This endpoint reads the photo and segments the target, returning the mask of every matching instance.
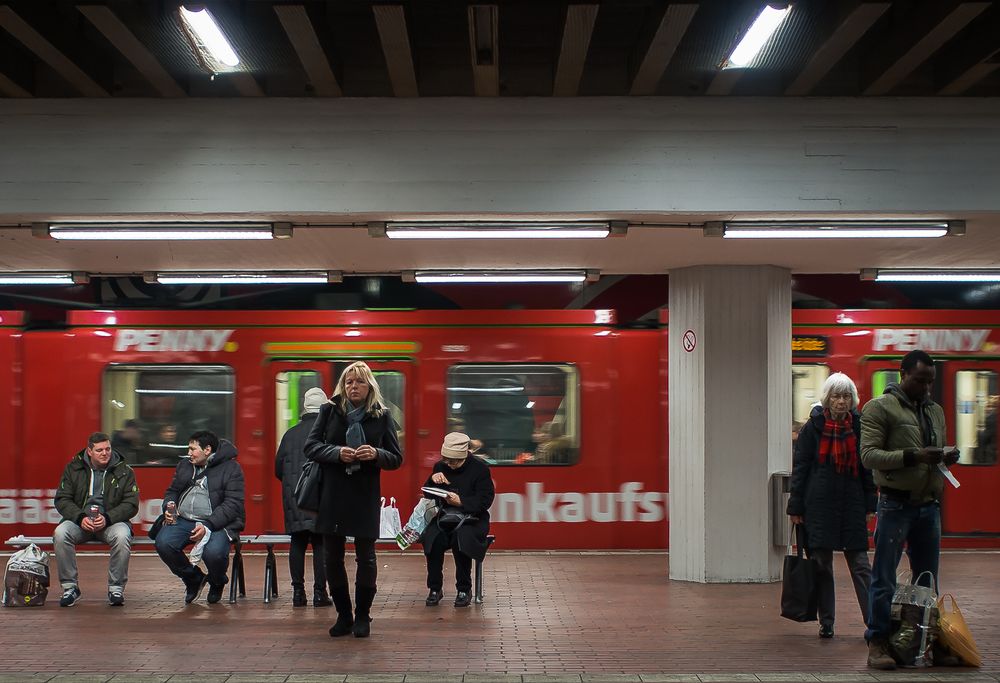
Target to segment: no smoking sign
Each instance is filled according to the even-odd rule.
[[[694,351],[697,345],[697,338],[695,332],[689,328],[682,334],[682,345],[685,351],[689,353]]]

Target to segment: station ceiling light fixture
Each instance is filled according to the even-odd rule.
[[[209,10],[202,6],[195,9],[190,9],[182,5],[179,9],[179,15],[183,25],[193,36],[192,42],[198,51],[202,53],[202,57],[209,56],[217,62],[228,67],[237,67],[240,62],[238,56]]]
[[[723,68],[743,68],[749,66],[785,20],[791,9],[790,5],[786,4],[782,7],[775,7],[771,5],[783,3],[770,3],[765,5],[757,17],[724,63]]]
[[[598,281],[600,272],[592,270],[539,270],[535,271],[519,270],[439,271],[427,270],[425,271],[404,271],[403,281],[427,284],[517,283],[576,283]]]
[[[0,272],[0,285],[62,285],[85,284],[89,282],[89,277],[86,273],[74,272]]]
[[[1000,268],[968,269],[910,269],[875,268],[871,269],[861,269],[860,280],[886,282],[932,282],[936,283],[957,282],[1000,282]]]
[[[246,272],[167,272],[145,273],[143,277],[146,282],[169,285],[240,284],[315,284],[337,283],[343,280],[341,271],[268,271]]]
[[[705,224],[704,235],[715,237],[753,239],[780,238],[787,239],[820,238],[932,238],[965,234],[965,221],[959,220],[925,221],[836,221],[747,221],[709,222]]]
[[[393,239],[535,239],[568,238],[572,239],[603,238],[610,236],[622,236],[626,234],[628,225],[627,221],[392,221],[368,223],[369,235],[373,237],[387,237]]]
[[[68,223],[33,224],[32,229],[35,237],[49,237],[61,240],[106,240],[129,241],[165,240],[261,240],[290,238],[292,234],[291,223],[225,223],[181,223]]]

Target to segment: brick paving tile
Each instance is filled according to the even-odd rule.
[[[285,683],[288,674],[232,674],[226,681],[226,683]]]
[[[169,674],[117,674],[110,679],[109,683],[166,683],[170,677]]]
[[[463,683],[464,674],[445,674],[423,673],[407,673],[405,676],[405,683]]]
[[[640,683],[641,680],[638,674],[626,674],[600,673],[586,674],[586,673],[581,676],[582,683]]]
[[[404,674],[349,674],[346,679],[347,683],[404,683]]]
[[[580,683],[581,678],[579,674],[524,674],[522,677],[523,683]]]
[[[346,674],[292,674],[286,679],[286,683],[343,683],[346,679]]]
[[[54,676],[51,674],[44,674],[21,672],[2,672],[0,675],[0,683],[45,683]]]
[[[112,677],[112,674],[84,674],[73,673],[69,674],[59,674],[49,679],[50,683],[104,683]]]
[[[812,673],[796,672],[791,672],[787,673],[760,673],[756,674],[757,679],[762,682],[792,682],[796,683],[809,682],[816,682],[818,679]]]
[[[778,618],[780,584],[701,584],[668,580],[668,555],[661,553],[491,553],[485,567],[486,603],[456,610],[447,598],[437,609],[424,607],[425,564],[421,552],[379,551],[379,592],[374,607],[371,639],[331,638],[326,633],[336,614],[329,608],[291,608],[285,556],[279,557],[280,596],[267,606],[261,603],[264,555],[246,556],[248,596],[236,605],[183,604],[183,586],[153,554],[133,557],[126,606],[113,610],[106,603],[107,556],[80,553],[82,600],[71,609],[61,609],[54,590],[45,606],[31,610],[0,610],[0,649],[4,654],[4,673],[23,671],[49,675],[92,674],[103,682],[116,673],[135,677],[169,675],[169,683],[226,683],[235,675],[309,676],[344,683],[347,675],[381,673],[401,683],[407,673],[464,676],[463,683],[522,683],[521,675],[568,675],[578,683],[586,676],[631,675],[646,683],[697,683],[701,681],[735,681],[748,672],[767,674],[811,672],[823,683],[876,682],[865,665],[863,626],[846,571],[837,570],[837,639],[817,639],[815,624],[799,624]],[[962,608],[984,660],[984,669],[914,671],[921,680],[995,680],[1000,671],[1000,563],[993,552],[945,552],[941,564],[942,581],[956,594],[978,596]],[[96,625],[116,647],[116,671],[105,674],[106,662],[87,657],[75,634]],[[22,643],[24,633],[45,634],[44,661]],[[222,639],[227,643],[206,667],[201,643]],[[442,652],[441,642],[462,642],[461,651]],[[42,682],[44,676],[17,679]]]
[[[727,673],[716,674],[699,674],[699,680],[703,683],[714,683],[757,682],[757,677],[753,674]]]
[[[932,678],[937,681],[992,681],[996,681],[997,677],[976,671],[968,671],[960,673],[959,672],[939,673],[935,673],[931,674]]]

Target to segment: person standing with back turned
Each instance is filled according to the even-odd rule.
[[[337,621],[328,631],[333,638],[353,632],[355,637],[368,637],[370,633],[370,609],[377,591],[377,564],[375,545],[380,530],[381,498],[380,479],[381,471],[399,469],[403,459],[392,416],[383,399],[376,379],[366,363],[359,361],[349,365],[340,376],[331,401],[322,406],[305,445],[306,457],[322,464],[322,483],[315,531],[323,534],[327,572],[334,604],[338,613]],[[357,565],[355,603],[353,617],[347,574],[344,564],[346,536],[353,536]]]

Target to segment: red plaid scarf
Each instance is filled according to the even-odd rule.
[[[834,420],[828,411],[824,411],[825,422],[819,450],[819,463],[824,465],[831,456],[836,472],[840,474],[848,474],[853,477],[858,477],[858,463],[856,435],[853,428],[853,416],[848,412],[839,420]]]

